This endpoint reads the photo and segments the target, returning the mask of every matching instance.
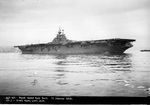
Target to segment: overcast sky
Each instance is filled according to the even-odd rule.
[[[49,42],[56,36],[59,26],[64,30],[66,35],[68,39],[75,40],[92,40],[112,38],[129,38],[136,39],[135,46],[148,46],[148,42],[150,42],[150,0],[0,0],[0,46],[10,46],[26,44],[39,43],[45,43]]]

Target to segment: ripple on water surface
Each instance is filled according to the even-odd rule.
[[[148,61],[146,58],[150,57],[150,54],[146,53],[146,55],[143,53],[139,53],[137,58],[137,54],[122,54],[118,55],[104,54],[103,55],[97,54],[91,54],[85,55],[87,54],[75,55],[38,55],[14,53],[7,53],[3,54],[0,54],[0,94],[5,95],[48,95],[48,96],[52,95],[56,95],[61,96],[59,95],[67,96],[65,95],[87,96],[141,96],[145,96],[149,95],[149,91],[150,85],[148,81],[149,79],[149,72],[148,70],[149,66]]]

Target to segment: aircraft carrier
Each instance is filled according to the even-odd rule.
[[[22,54],[82,54],[99,53],[122,53],[129,48],[134,46],[130,43],[136,41],[133,39],[122,39],[118,38],[112,39],[94,40],[80,41],[76,41],[67,39],[64,33],[64,30],[59,29],[57,36],[50,42],[48,43],[35,44],[27,45],[14,46],[14,47],[18,47],[22,52]]]

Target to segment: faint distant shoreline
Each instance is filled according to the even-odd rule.
[[[1,47],[0,45],[0,53],[9,53],[16,52],[20,52],[20,50],[13,47],[14,46],[10,47]]]

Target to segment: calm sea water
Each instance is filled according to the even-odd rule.
[[[134,53],[128,53],[120,55],[101,54],[75,55],[38,55],[15,53],[0,53],[0,95],[28,95],[61,96],[146,96],[150,95],[150,75],[149,71],[150,65],[150,52],[139,52]]]

